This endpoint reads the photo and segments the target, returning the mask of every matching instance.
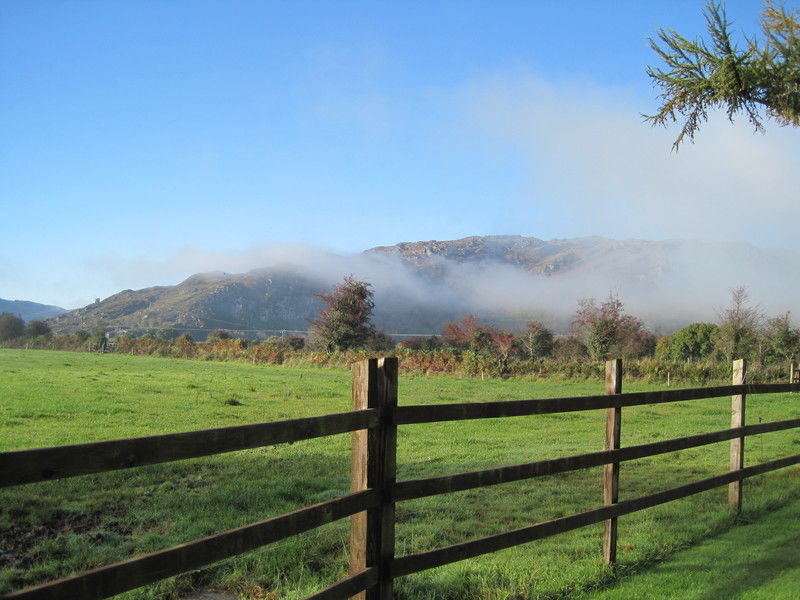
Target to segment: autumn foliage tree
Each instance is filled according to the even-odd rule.
[[[467,315],[459,320],[446,323],[442,330],[442,339],[445,344],[458,349],[471,351],[473,360],[485,359],[499,375],[506,374],[513,359],[522,357],[523,351],[521,339],[509,331],[493,325],[480,323],[476,315]]]
[[[636,317],[625,313],[623,303],[612,293],[607,300],[599,304],[595,298],[581,299],[573,323],[573,332],[582,338],[591,358],[598,360],[619,356],[630,357],[640,357],[651,353],[655,345],[655,336],[644,327],[644,323]]]
[[[316,295],[324,301],[325,307],[312,322],[312,332],[329,351],[369,346],[368,342],[376,336],[376,330],[370,321],[374,307],[373,294],[369,283],[357,280],[351,275],[345,277],[343,283],[334,287],[331,293],[321,293]]]
[[[466,349],[470,348],[479,334],[480,328],[478,317],[474,315],[466,315],[459,320],[445,323],[442,328],[442,339],[444,343],[455,348]]]
[[[476,351],[484,350],[507,357],[520,346],[519,341],[513,333],[490,324],[480,323],[476,315],[467,315],[459,320],[445,323],[442,329],[442,339],[446,344],[458,349],[468,349]]]

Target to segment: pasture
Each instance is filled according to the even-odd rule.
[[[735,598],[739,600],[797,600],[800,575],[800,562],[797,558],[797,551],[800,547],[800,531],[787,524],[800,522],[800,502],[794,502],[752,521],[742,523],[728,531],[675,554],[646,571],[621,580],[618,585],[583,596],[580,600],[640,600],[644,598],[658,598],[662,600],[703,600],[721,598]]]
[[[341,495],[349,489],[349,434],[204,458],[0,490],[0,593],[239,526]],[[274,367],[127,356],[0,349],[0,450],[13,450],[318,415],[349,410],[351,376],[346,370]],[[737,517],[727,509],[726,489],[719,489],[620,518],[619,561],[615,572],[601,564],[601,524],[505,551],[461,562],[398,580],[397,597],[410,600],[435,599],[568,598],[602,587],[619,576],[642,569],[677,551],[731,528],[735,521],[754,521],[800,497],[797,467],[746,480],[743,513]],[[589,452],[603,449],[604,410],[575,413],[403,426],[398,431],[398,481]],[[600,468],[398,503],[397,555],[426,550],[599,506],[602,502]],[[253,598],[300,598],[336,580],[346,572],[346,520],[222,563],[123,595],[127,598],[167,598],[201,585],[231,590]],[[401,375],[400,405],[551,397],[603,393],[603,382],[542,382],[525,379],[487,380]],[[622,445],[643,443],[729,427],[730,400],[722,398],[625,409],[622,428]],[[620,482],[622,500],[727,471],[727,442],[622,464]],[[800,417],[797,394],[753,396],[748,401],[747,423]],[[747,442],[746,466],[793,453],[800,443],[797,430],[762,435]],[[625,392],[657,388],[625,383]]]

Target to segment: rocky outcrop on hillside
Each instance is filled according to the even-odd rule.
[[[621,271],[631,274],[631,269],[636,269],[642,274],[659,272],[667,266],[669,252],[682,242],[657,242],[638,240],[614,240],[597,236],[567,239],[557,239],[546,241],[538,238],[515,235],[499,236],[475,236],[449,241],[432,241],[406,242],[391,246],[377,247],[367,250],[366,254],[386,254],[398,257],[428,278],[438,279],[446,275],[452,265],[493,262],[519,267],[531,275],[551,276],[588,268],[601,263],[605,269],[617,262]]]

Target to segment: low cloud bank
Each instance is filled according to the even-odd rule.
[[[531,72],[512,72],[472,81],[461,89],[454,103],[461,108],[465,123],[471,125],[489,149],[499,145],[515,149],[526,162],[532,215],[539,204],[559,204],[576,227],[614,237],[635,237],[647,239],[680,238],[745,241],[763,247],[786,247],[800,252],[800,241],[793,227],[800,217],[796,174],[800,165],[800,137],[796,129],[769,123],[766,134],[756,134],[744,118],[730,124],[722,111],[715,112],[701,128],[694,143],[685,142],[677,153],[670,149],[679,128],[654,128],[642,122],[641,112],[646,112],[648,102],[629,90],[590,81],[546,81]]]
[[[612,254],[589,256],[566,271],[549,276],[532,274],[517,265],[494,261],[459,262],[437,257],[431,262],[436,268],[416,269],[394,254],[375,253],[345,255],[305,245],[272,245],[234,253],[213,253],[187,250],[164,262],[140,261],[104,265],[110,272],[124,273],[127,288],[137,281],[176,283],[197,272],[219,271],[237,274],[255,269],[288,271],[319,284],[320,290],[330,289],[349,274],[373,284],[378,324],[394,333],[438,333],[439,322],[473,312],[484,319],[513,328],[530,319],[541,320],[560,331],[567,331],[579,299],[589,297],[604,298],[613,293],[623,301],[628,312],[644,319],[650,328],[668,332],[694,321],[715,321],[718,309],[728,303],[730,288],[742,285],[748,287],[753,301],[769,314],[794,310],[800,297],[800,281],[791,275],[800,271],[800,259],[792,252],[758,248],[743,244],[719,244],[708,242],[673,241],[654,243],[652,252],[627,253],[623,248]],[[420,331],[409,331],[407,323],[415,323]]]

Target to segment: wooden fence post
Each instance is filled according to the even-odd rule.
[[[621,407],[613,407],[606,410],[605,450],[620,449],[621,419]],[[619,463],[604,464],[603,484],[604,504],[609,505],[618,503]],[[605,521],[603,545],[603,559],[608,564],[613,564],[616,560],[617,532],[617,517]],[[622,390],[622,359],[615,359],[606,362],[605,377],[605,388],[606,394],[619,394]]]
[[[353,365],[353,410],[378,409],[380,422],[376,428],[356,431],[352,434],[352,457],[351,490],[355,492],[367,489],[377,490],[381,501],[377,507],[355,515],[351,519],[350,560],[350,573],[355,574],[367,568],[378,567],[378,583],[371,589],[352,597],[359,600],[391,600],[393,592],[388,566],[394,556],[395,528],[395,506],[389,499],[389,492],[396,479],[396,426],[393,421],[393,409],[397,404],[398,363],[396,358],[366,359]]]
[[[790,374],[789,383],[800,383],[800,369],[798,369],[798,364],[795,360],[790,363]]]
[[[745,426],[745,410],[746,394],[732,395],[731,416],[731,428]],[[744,437],[731,439],[730,452],[730,471],[742,470],[744,464]],[[737,511],[741,510],[742,498],[742,480],[729,483],[728,498],[730,507]],[[733,362],[733,368],[732,385],[741,385],[746,383],[746,359],[741,359]]]

